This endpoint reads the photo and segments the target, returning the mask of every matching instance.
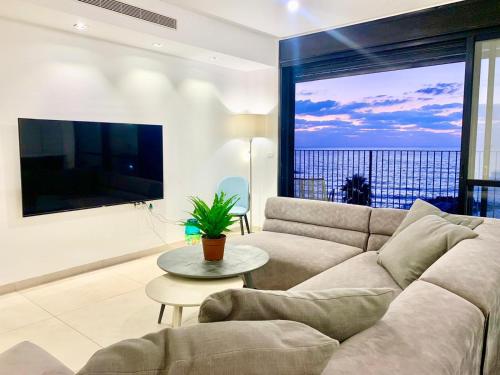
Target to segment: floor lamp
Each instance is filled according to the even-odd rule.
[[[235,137],[249,139],[249,172],[250,206],[250,226],[252,229],[253,223],[253,165],[253,142],[254,138],[265,137],[266,133],[266,115],[250,114],[242,114],[233,116],[231,123],[232,132]]]

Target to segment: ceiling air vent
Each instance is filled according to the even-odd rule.
[[[114,0],[77,0],[77,1],[88,4],[92,5],[126,15],[152,23],[166,27],[172,29],[177,29],[177,20],[173,18],[162,15]]]

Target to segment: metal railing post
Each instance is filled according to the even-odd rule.
[[[369,169],[368,174],[368,178],[370,189],[370,200],[371,200],[373,192],[372,179],[373,164],[372,166],[373,158],[373,152],[371,149],[369,152],[369,164],[368,162]]]

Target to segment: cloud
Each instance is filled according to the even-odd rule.
[[[335,125],[349,128],[362,126],[376,129],[394,125],[401,126],[418,124],[419,127],[441,129],[445,128],[452,129],[457,127],[457,122],[462,120],[462,103],[454,103],[426,105],[421,107],[415,108],[395,110],[383,112],[359,111],[359,108],[364,108],[371,103],[355,102],[344,105],[334,101],[311,102],[311,100],[297,102],[297,109],[296,126],[305,125]],[[332,111],[338,115],[331,115]]]
[[[371,104],[367,102],[354,102],[346,104],[342,104],[339,102],[331,100],[327,100],[318,102],[314,102],[310,100],[298,100],[295,105],[296,109],[296,114],[299,115],[303,114],[306,115],[314,115],[319,116],[339,114],[343,114],[363,108],[365,108]]]
[[[436,96],[441,95],[450,95],[458,93],[463,89],[463,85],[459,83],[438,83],[434,85],[428,85],[421,89],[415,91],[415,93],[430,95]]]
[[[423,147],[434,147],[438,145],[442,147],[459,147],[461,131],[463,104],[458,94],[463,88],[462,83],[438,83],[413,89],[399,95],[377,95],[367,96],[348,102],[342,102],[338,100],[323,100],[313,101],[314,94],[309,98],[301,98],[295,102],[296,109],[295,128],[297,132],[296,143],[299,147],[321,147],[332,145],[339,147]]]
[[[297,132],[316,132],[320,131],[336,129],[337,127],[334,125],[318,125],[316,126],[310,126],[302,127],[298,127],[294,130]]]
[[[379,101],[375,101],[370,103],[371,106],[392,106],[406,103],[410,101],[410,99],[386,99],[388,100]]]
[[[310,96],[314,95],[314,92],[309,91],[305,90],[302,90],[298,92],[298,95],[303,96]]]
[[[365,110],[372,108],[381,107],[392,106],[406,103],[412,100],[408,98],[376,100],[372,101],[368,100],[362,101],[357,101],[344,104],[337,101],[329,100],[314,102],[308,99],[306,100],[297,100],[295,104],[296,110],[296,115],[310,115],[315,116],[338,115]]]

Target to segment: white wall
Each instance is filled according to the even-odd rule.
[[[240,72],[65,33],[0,19],[0,285],[6,284],[92,262],[158,246],[163,242],[152,232],[146,211],[127,205],[63,213],[22,219],[17,121],[18,117],[164,124],[165,201],[155,202],[155,210],[173,221],[183,218],[189,206],[185,196],[196,194],[208,199],[213,194],[217,181],[225,175],[244,175],[248,173],[247,142],[242,140],[229,139],[225,125],[231,112],[272,113],[269,123],[269,139],[258,139],[255,144],[255,210],[262,212],[265,195],[276,195],[276,137],[277,75],[274,69],[249,73]],[[168,243],[182,239],[182,229],[175,225],[166,225],[156,222],[153,227]],[[256,216],[254,224],[259,225],[262,214]]]

